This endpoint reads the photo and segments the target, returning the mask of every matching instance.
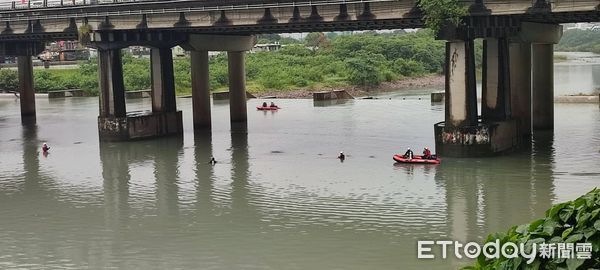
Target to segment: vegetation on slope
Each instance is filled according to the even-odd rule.
[[[534,243],[538,245],[538,255],[531,264],[527,264],[523,257],[509,258],[501,257],[497,259],[486,259],[483,255],[478,258],[476,264],[463,269],[567,269],[600,269],[600,189],[596,189],[575,200],[555,205],[547,211],[545,217],[527,224],[512,227],[507,233],[496,233],[488,236],[486,243],[499,240],[501,245],[510,241],[518,245],[523,243],[530,251]],[[539,253],[539,243],[591,243],[592,251],[589,259],[585,259],[576,257],[567,259],[557,256],[553,258],[542,258]]]
[[[560,51],[569,51],[588,52],[592,52],[600,54],[600,30],[585,30],[573,29],[564,32],[562,37],[559,43],[555,46],[555,50]]]

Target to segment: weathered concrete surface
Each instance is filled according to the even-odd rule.
[[[509,54],[508,43],[506,39],[496,39],[490,38],[484,40],[483,47],[483,66],[481,115],[484,121],[495,121],[507,119],[511,115],[510,100]]]
[[[249,51],[253,48],[256,41],[255,36],[245,36],[223,35],[210,35],[190,34],[187,43],[181,45],[184,49],[188,50],[197,51],[234,51],[238,52],[245,51]]]
[[[443,102],[445,98],[445,92],[433,92],[435,93],[431,93],[431,102],[434,103]]]
[[[313,100],[316,101],[326,100],[341,99],[354,99],[354,97],[349,93],[345,90],[337,90],[333,91],[328,91],[314,92],[313,95]]]
[[[492,156],[512,151],[518,148],[521,141],[521,137],[518,131],[518,124],[516,120],[508,120],[504,121],[497,121],[486,123],[480,123],[474,126],[452,127],[447,127],[443,122],[439,123],[434,126],[435,133],[436,153],[442,157],[483,157]]]
[[[35,96],[34,85],[33,68],[31,56],[19,56],[17,60],[18,62],[19,93],[21,114],[21,119],[23,123],[27,124],[31,124],[36,122],[36,117]]]
[[[533,112],[532,117],[533,129],[537,129],[541,130],[548,129],[553,129],[554,125],[554,90],[553,55],[553,44],[532,44],[532,104]]]
[[[228,51],[229,91],[230,117],[230,122],[241,122],[245,123],[247,120],[247,111],[245,81],[245,60],[244,62],[245,53],[241,51]]]
[[[192,93],[193,121],[194,125],[194,129],[211,129],[211,115],[210,98],[209,75],[209,60],[208,51],[191,51],[191,71]]]
[[[146,111],[142,112],[133,112],[129,113],[124,117],[106,117],[98,116],[98,122],[99,136],[101,141],[123,141],[158,137],[172,135],[179,135],[183,134],[182,115],[181,111],[171,112],[157,112]]]
[[[511,107],[512,117],[518,121],[519,125],[519,132],[526,138],[530,138],[532,133],[531,124],[531,112],[532,108],[531,103],[531,43],[515,42],[509,44],[509,59],[510,79]]]
[[[69,89],[65,90],[49,91],[48,92],[48,98],[57,98],[76,97],[82,97],[87,96],[85,92],[83,90],[79,89]]]
[[[452,41],[446,43],[446,82],[445,87],[446,99],[445,121],[447,125],[456,127],[476,124],[477,120],[477,100],[475,76],[474,51],[473,41]]]
[[[550,24],[527,22],[521,22],[521,30],[515,38],[521,42],[530,43],[557,44],[560,40],[562,36],[563,30],[563,26],[558,24]]]
[[[173,60],[171,48],[151,48],[151,70],[152,92],[152,108],[153,112],[172,112],[176,111],[175,91],[175,87],[173,67]]]
[[[334,90],[333,92],[337,99],[354,99],[354,97],[349,93],[345,90]]]
[[[328,100],[335,99],[335,95],[330,91],[322,91],[320,92],[314,92],[313,95],[313,100],[316,101]]]

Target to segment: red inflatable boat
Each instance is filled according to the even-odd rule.
[[[279,109],[281,108],[277,106],[275,107],[269,107],[257,106],[257,108],[256,106],[257,110],[267,110],[274,111]]]
[[[409,163],[428,164],[439,164],[441,163],[441,159],[437,158],[438,157],[431,159],[423,159],[422,156],[413,156],[413,159],[408,159],[403,157],[403,155],[394,155],[393,158],[396,162],[405,163]]]

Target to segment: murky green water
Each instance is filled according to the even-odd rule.
[[[395,165],[390,157],[408,147],[419,148],[433,145],[433,123],[443,120],[443,106],[430,104],[426,95],[417,91],[405,100],[396,95],[387,95],[393,99],[357,100],[326,106],[315,106],[311,100],[276,100],[283,109],[274,113],[249,110],[249,133],[230,133],[227,103],[213,104],[213,135],[193,135],[189,99],[178,99],[178,107],[184,111],[185,137],[124,143],[99,144],[96,123],[98,105],[97,98],[37,99],[38,128],[23,128],[20,123],[19,103],[11,99],[0,99],[0,269],[450,269],[470,262],[459,260],[416,260],[416,240],[482,240],[487,234],[540,217],[552,203],[575,198],[600,184],[600,109],[597,104],[556,104],[556,128],[553,134],[537,134],[533,148],[509,156],[481,159],[447,159],[439,166]],[[150,109],[149,99],[128,104],[128,110]],[[47,157],[39,151],[42,142],[48,142],[52,149]],[[342,164],[335,157],[341,149],[348,155]],[[219,161],[214,167],[207,163],[212,155]],[[250,100],[249,108],[263,101]]]
[[[540,216],[552,203],[576,197],[600,184],[600,110],[597,105],[556,105],[556,133],[538,137],[532,153],[524,152],[505,157],[482,159],[446,159],[441,166],[394,165],[391,156],[409,146],[419,148],[433,144],[432,123],[443,119],[443,107],[430,105],[427,99],[357,100],[327,107],[315,107],[311,100],[277,100],[284,109],[276,113],[249,111],[249,134],[229,132],[227,104],[217,104],[213,106],[214,131],[212,136],[194,136],[191,128],[190,99],[178,99],[178,106],[184,110],[185,134],[183,140],[175,138],[128,143],[99,144],[96,130],[97,102],[96,98],[74,98],[54,101],[38,99],[38,129],[23,129],[20,123],[18,103],[4,100],[0,107],[0,268],[47,269],[51,268],[202,269],[445,269],[459,265],[465,261],[429,261],[416,259],[416,240],[427,239],[481,240],[488,232],[507,229],[511,224],[523,223]],[[38,150],[43,141],[52,146],[51,154],[45,157]],[[128,105],[130,110],[150,107],[147,101]],[[334,157],[341,149],[349,156],[343,164]],[[206,163],[214,155],[219,162],[214,167]]]

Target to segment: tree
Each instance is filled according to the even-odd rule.
[[[439,33],[441,29],[449,24],[453,26],[458,26],[461,22],[461,18],[467,15],[467,8],[460,3],[459,0],[419,0],[418,5],[423,11],[425,15],[425,25],[437,34]]]
[[[14,70],[3,69],[1,70],[0,71],[0,90],[9,91],[16,91],[18,88],[18,79],[17,72]]]
[[[312,32],[314,33],[310,33],[306,36],[305,41],[306,46],[310,47],[314,50],[318,48],[325,48],[330,46],[331,44],[329,40],[325,35],[324,33],[320,32]]]

